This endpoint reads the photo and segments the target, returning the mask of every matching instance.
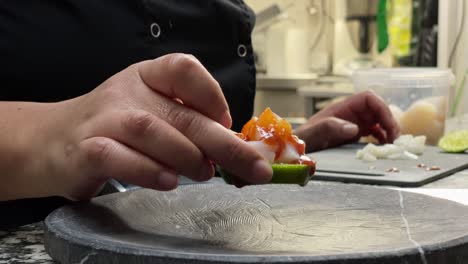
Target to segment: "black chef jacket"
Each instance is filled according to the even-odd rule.
[[[250,35],[255,21],[254,13],[240,0],[1,0],[0,5],[0,101],[35,101],[48,102],[64,100],[87,93],[111,76],[133,63],[171,53],[178,52],[193,54],[202,62],[220,84],[230,107],[234,130],[238,130],[252,115],[255,90],[255,69]],[[63,203],[63,199],[55,198],[0,202],[2,215],[0,223],[19,224],[43,218],[50,210]]]

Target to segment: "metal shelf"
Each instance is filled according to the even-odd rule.
[[[263,74],[257,75],[257,88],[260,89],[287,89],[285,90],[297,89],[301,87],[310,85],[314,83],[318,79],[318,75],[314,73],[306,73],[304,74],[293,74],[281,76],[271,76]]]

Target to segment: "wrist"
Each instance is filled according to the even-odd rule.
[[[1,177],[5,184],[1,189],[0,200],[8,200],[24,198],[29,198],[53,196],[57,196],[61,195],[60,190],[56,180],[56,166],[53,156],[57,148],[56,133],[53,132],[61,122],[59,118],[62,106],[61,103],[5,102],[0,104],[0,110],[5,114],[0,114],[0,126],[3,131],[4,138],[0,142],[2,153],[0,159],[0,167],[4,173]]]

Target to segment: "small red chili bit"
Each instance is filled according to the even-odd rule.
[[[309,173],[310,175],[314,175],[315,174],[316,166],[316,162],[309,157],[305,155],[302,155],[298,161],[295,163],[300,164],[306,165],[310,167],[310,171]]]
[[[442,169],[438,166],[432,166],[426,169],[428,171],[437,171]]]
[[[426,168],[427,166],[425,164],[421,163],[417,165],[417,168]]]
[[[385,171],[388,172],[397,173],[401,171],[397,168],[396,167],[388,169]]]

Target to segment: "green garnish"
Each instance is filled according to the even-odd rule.
[[[278,163],[272,164],[273,174],[272,181],[271,179],[270,183],[275,184],[298,184],[304,187],[308,183],[312,176],[310,172],[311,168],[310,166],[302,164],[287,164]],[[219,168],[218,170],[225,182],[229,184],[233,184],[232,175],[228,172],[222,168]]]
[[[438,146],[442,149],[447,152],[454,153],[458,153],[466,151],[468,148],[468,130],[461,130],[463,131],[458,131],[452,132],[442,137],[439,141]]]

